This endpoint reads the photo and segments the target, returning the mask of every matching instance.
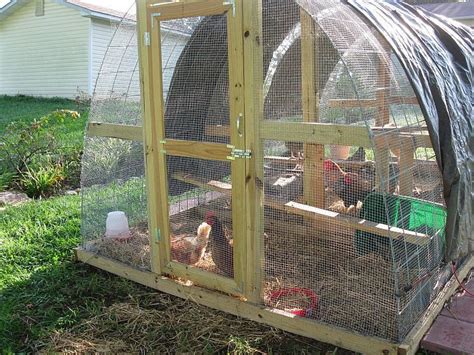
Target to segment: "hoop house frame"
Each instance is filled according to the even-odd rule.
[[[312,14],[310,1],[297,1],[286,8],[296,9],[291,20],[273,25],[290,28],[275,36],[281,45],[276,46],[264,29],[264,6],[261,0],[181,0],[177,1],[137,0],[137,30],[143,127],[94,122],[88,125],[88,137],[109,137],[143,143],[148,211],[149,270],[140,269],[84,248],[76,249],[77,258],[81,261],[155,289],[239,316],[363,353],[394,354],[414,354],[422,337],[457,286],[455,278],[445,277],[445,287],[433,293],[429,283],[442,273],[440,263],[443,232],[439,224],[419,227],[414,205],[432,219],[444,219],[445,207],[436,201],[425,203],[414,195],[417,150],[433,148],[426,126],[415,124],[400,128],[391,126],[391,105],[418,105],[418,99],[411,91],[404,96],[394,89],[394,57],[389,45],[376,31],[368,30],[357,44],[349,43],[343,51],[330,35],[330,10],[318,17]],[[321,253],[344,250],[353,258],[352,271],[372,251],[377,262],[391,261],[389,271],[380,274],[381,286],[389,285],[385,305],[395,325],[383,335],[372,329],[351,328],[350,320],[319,321],[317,313],[298,316],[288,307],[274,306],[268,299],[268,287],[281,287],[272,291],[272,301],[286,289],[300,295],[313,294],[312,308],[323,299],[307,288],[323,287],[332,274],[330,267],[319,275],[313,269],[324,268],[324,263],[318,264],[317,254],[307,255],[318,248]],[[193,262],[178,261],[173,255],[175,236],[190,215],[202,222],[204,214],[197,207],[207,211],[217,208],[216,200],[223,202],[217,211],[228,228],[221,228],[225,241],[232,245],[232,258],[227,257],[227,273],[221,267],[204,269]],[[335,211],[326,207],[331,196],[327,159],[329,146],[349,146],[372,152],[375,161],[370,171],[365,161],[337,160],[341,166],[348,166],[353,175],[343,172],[343,181],[359,178],[368,169],[373,183],[365,196],[351,205],[357,213]],[[169,92],[165,89],[162,25],[173,21],[203,17],[179,58]],[[192,89],[181,86],[179,79],[191,77],[187,71],[204,51],[193,53],[199,43],[218,48],[213,55],[226,64],[210,80],[211,89],[201,83],[206,73],[194,74]],[[371,61],[361,84],[353,73],[354,58],[361,49]],[[371,198],[382,216],[379,221],[362,208]],[[340,122],[340,117],[328,119],[335,112],[344,116],[347,111],[361,118],[358,122]],[[474,265],[474,258],[470,255],[459,270],[459,277],[464,278]],[[278,76],[285,70],[285,57],[298,72],[290,71],[285,78],[292,82],[282,84]],[[392,192],[391,184],[394,166],[398,168],[397,180],[399,191]],[[279,180],[269,183],[268,171],[278,171]],[[275,257],[272,243],[280,244],[280,260]],[[366,83],[376,87],[373,92],[363,93]],[[427,283],[428,299],[418,284]],[[295,96],[288,100],[278,90],[278,85],[283,85],[285,96]],[[296,101],[297,109],[280,107]],[[404,290],[403,280],[417,291]],[[292,156],[281,154],[282,147],[287,147]],[[178,120],[187,115],[192,118],[184,124]],[[339,90],[353,95],[330,95]],[[360,273],[351,278],[363,278],[365,265]],[[189,191],[197,191],[201,195],[189,197]],[[210,28],[222,31],[213,37]],[[335,57],[321,59],[321,52]],[[298,252],[290,249],[298,244],[302,246]],[[287,186],[294,186],[297,192],[286,190]],[[203,118],[198,106],[205,106]],[[326,308],[338,306],[327,301]],[[282,235],[267,235],[276,230]],[[185,98],[179,99],[181,87]],[[215,171],[195,174],[206,169]],[[317,232],[319,241],[312,239]]]

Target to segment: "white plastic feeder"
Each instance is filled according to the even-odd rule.
[[[106,231],[105,236],[109,238],[118,239],[123,240],[131,238],[129,227],[128,220],[124,212],[120,211],[112,211],[114,212],[109,212],[106,221]]]

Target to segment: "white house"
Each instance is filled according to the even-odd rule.
[[[88,3],[84,0],[15,0],[0,9],[0,95],[13,95],[20,94],[36,96],[73,98],[83,94],[92,95],[100,68],[106,51],[118,25],[123,17],[122,13]],[[164,78],[164,86],[168,85],[176,62],[190,35],[190,29],[169,28],[167,39],[172,45],[163,46],[163,56],[168,64],[169,75]],[[120,65],[130,65],[129,71],[137,70],[133,59]],[[131,28],[133,29],[134,19],[130,18]]]

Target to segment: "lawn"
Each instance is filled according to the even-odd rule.
[[[18,207],[9,207],[0,214],[0,352],[49,352],[66,351],[89,352],[193,352],[250,353],[254,352],[277,353],[346,353],[333,347],[249,321],[244,320],[162,293],[144,287],[74,261],[73,248],[80,243],[80,196],[62,196],[28,203]],[[14,120],[31,120],[58,109],[81,110],[82,118],[66,125],[63,138],[72,144],[82,144],[82,137],[88,109],[72,101],[59,99],[36,99],[25,97],[0,97],[0,134],[8,123]]]

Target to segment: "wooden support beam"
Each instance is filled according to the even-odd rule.
[[[412,196],[413,192],[414,178],[414,166],[415,158],[414,160],[415,147],[411,139],[408,138],[401,141],[399,163],[400,170],[399,187],[399,194],[407,196]]]
[[[221,0],[205,0],[207,1],[185,2],[182,1],[178,2],[167,2],[163,3],[157,2],[150,3],[147,5],[150,15],[153,14],[161,21],[200,16],[210,16],[224,14],[232,8],[231,4],[226,4]]]
[[[323,145],[331,144],[340,145],[359,146],[368,148],[372,148],[373,142],[369,136],[369,132],[366,127],[328,124],[312,122],[285,122],[264,121],[260,125],[261,138],[271,140],[292,142],[292,141],[308,143],[315,143]]]
[[[235,0],[233,3],[233,11],[227,14],[228,67],[229,83],[229,90],[228,94],[229,110],[230,140],[231,145],[239,149],[246,149],[245,134],[245,129],[246,121],[244,116],[245,108],[244,65],[243,32],[243,0]],[[247,223],[246,216],[246,212],[247,202],[245,198],[246,160],[238,158],[231,162],[232,186],[232,198],[231,202],[232,214],[233,248],[233,263],[234,279],[241,290],[244,290],[246,280],[247,250],[246,228]]]
[[[385,355],[397,355],[398,345],[382,339],[373,337],[367,337],[357,333],[332,326],[307,318],[296,316],[287,312],[271,309],[264,306],[250,303],[238,298],[232,297],[218,292],[195,286],[187,286],[170,279],[151,272],[138,270],[124,264],[80,249],[75,250],[77,259],[90,265],[119,276],[171,295],[192,301],[211,308],[254,321],[276,327],[280,329],[321,341],[337,345],[356,352],[367,353],[369,348],[371,353]]]
[[[158,243],[159,247],[159,257],[160,269],[163,270],[170,261],[170,242],[169,238],[170,234],[169,218],[168,189],[168,182],[167,163],[166,156],[163,152],[164,148],[162,143],[165,138],[165,126],[164,119],[165,105],[163,95],[162,60],[161,35],[161,27],[158,20],[149,16],[146,21],[150,21],[149,29],[151,38],[151,55],[149,59],[149,68],[144,75],[151,76],[150,85],[148,89],[151,93],[151,105],[153,108],[152,116],[148,118],[151,132],[153,139],[149,148],[148,153],[154,155],[155,169],[147,181],[147,188],[152,187],[152,192],[148,191],[149,197],[151,193],[156,194],[152,199],[156,199],[157,203],[151,212],[152,218],[156,218],[156,229],[151,229],[151,234],[153,237],[153,243]]]
[[[302,102],[303,118],[304,122],[320,122],[319,77],[319,58],[316,52],[316,28],[314,20],[305,10],[300,9],[301,29],[301,59],[302,81]],[[305,160],[304,161],[303,191],[304,203],[310,205],[323,208],[325,203],[325,197],[324,174],[323,166],[325,154],[324,149],[324,145],[311,143],[305,143],[303,147]]]
[[[403,355],[412,355],[416,354],[419,344],[444,306],[458,289],[459,288],[459,284],[454,275],[451,278],[430,305],[420,320],[418,321],[399,346],[398,354]],[[457,271],[458,277],[461,280],[465,279],[469,273],[474,267],[474,257],[472,254]]]
[[[341,108],[345,109],[354,108],[378,108],[381,104],[378,99],[334,99],[328,101],[328,107],[333,108]],[[391,96],[385,97],[385,102],[388,104],[399,105],[403,104],[408,105],[417,105],[419,100],[415,97]],[[382,95],[384,94],[382,89],[380,90]]]
[[[151,20],[147,13],[146,4],[143,0],[137,2],[137,27],[138,49],[140,68],[141,96],[142,96],[142,109],[144,114],[143,125],[144,151],[145,155],[148,210],[148,222],[150,233],[150,254],[151,270],[157,274],[161,274],[162,269],[166,264],[166,258],[167,252],[163,242],[159,238],[161,234],[162,222],[161,208],[164,204],[163,195],[167,198],[167,191],[165,186],[160,185],[160,178],[166,178],[166,171],[163,175],[163,169],[166,169],[166,163],[163,156],[158,154],[158,143],[160,140],[156,115],[161,118],[160,110],[162,103],[157,94],[159,102],[155,102],[155,95],[156,89],[161,94],[162,91],[154,87],[154,82],[158,80],[161,86],[161,72],[159,69],[154,77],[153,75],[153,63],[155,62],[161,65],[161,59],[156,59],[152,54],[151,48],[145,42],[145,33],[150,33],[151,29]]]
[[[232,192],[232,185],[224,182],[214,181],[215,180],[206,181],[202,179],[194,177],[188,174],[181,172],[178,173],[174,173],[172,177],[177,180],[194,185],[195,186],[207,188],[211,190],[223,193],[230,195]]]
[[[215,137],[229,137],[230,135],[230,127],[227,125],[207,125],[205,128],[205,134],[206,136]]]
[[[386,237],[405,241],[413,244],[424,245],[430,242],[430,237],[424,234],[386,225],[365,220],[354,217],[339,214],[339,213],[326,210],[294,202],[290,202],[285,204],[287,211],[296,214],[316,219],[320,221],[324,221],[337,226],[348,227]]]
[[[264,151],[263,142],[260,136],[260,124],[264,119],[264,99],[262,89],[264,80],[263,65],[263,15],[262,0],[255,0],[247,1],[239,1],[243,7],[243,27],[240,34],[243,38],[244,62],[244,99],[245,103],[244,120],[245,145],[252,153],[252,159],[246,159],[245,192],[246,206],[245,210],[246,228],[245,233],[247,258],[246,263],[244,289],[245,296],[251,303],[261,304],[263,295],[262,288],[264,273],[263,267],[265,258],[263,245],[264,225],[264,210],[263,206],[264,194],[263,188],[264,174],[264,163],[263,159]]]
[[[186,280],[190,280],[197,286],[199,286],[214,290],[219,290],[230,295],[240,296],[244,291],[238,287],[236,282],[232,279],[188,265],[173,261],[171,261],[164,270],[164,273]]]
[[[87,128],[87,135],[90,136],[102,137],[115,138],[134,141],[143,141],[143,127],[139,126],[125,125],[105,123],[93,122],[89,122]]]
[[[224,144],[203,142],[199,141],[188,141],[182,140],[168,139],[163,141],[163,151],[166,155],[186,157],[210,160],[229,161],[229,158],[232,154],[232,146],[228,146]]]

